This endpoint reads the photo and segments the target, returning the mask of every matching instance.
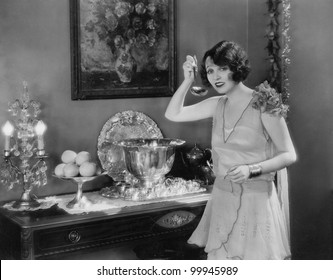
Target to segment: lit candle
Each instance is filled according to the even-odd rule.
[[[43,135],[46,129],[46,125],[42,122],[44,121],[39,120],[36,125],[35,127],[35,131],[37,136],[38,146],[38,150],[44,150],[44,142]]]
[[[9,151],[10,149],[10,138],[12,135],[14,131],[14,127],[8,120],[3,127],[2,129],[5,136],[5,144],[4,149],[5,151]]]

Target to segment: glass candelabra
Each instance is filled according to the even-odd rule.
[[[45,160],[46,156],[45,152],[43,135],[46,129],[45,124],[37,118],[41,111],[39,102],[30,99],[27,83],[23,81],[23,91],[19,99],[9,103],[8,110],[13,117],[13,124],[8,121],[3,127],[3,131],[5,138],[4,159],[0,166],[0,182],[9,190],[13,190],[16,186],[24,188],[20,199],[13,204],[14,208],[26,209],[40,207],[40,203],[36,200],[36,196],[29,194],[34,187],[40,187],[47,184],[47,177],[46,173],[47,167]]]

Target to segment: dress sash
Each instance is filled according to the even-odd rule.
[[[277,172],[277,190],[278,198],[280,202],[282,210],[283,215],[285,220],[288,238],[290,243],[290,222],[289,201],[289,192],[288,179],[287,168],[283,168]]]

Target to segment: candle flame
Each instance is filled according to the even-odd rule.
[[[4,136],[11,136],[13,134],[14,130],[14,127],[8,120],[3,127],[2,129],[4,134],[6,135]]]
[[[35,131],[38,136],[39,136],[43,135],[46,130],[47,127],[46,126],[42,120],[39,120],[36,125],[35,127]]]

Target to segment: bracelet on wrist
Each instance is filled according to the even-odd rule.
[[[249,178],[257,177],[261,175],[262,173],[262,168],[260,164],[250,164],[252,165],[248,165],[250,174],[249,173]]]

